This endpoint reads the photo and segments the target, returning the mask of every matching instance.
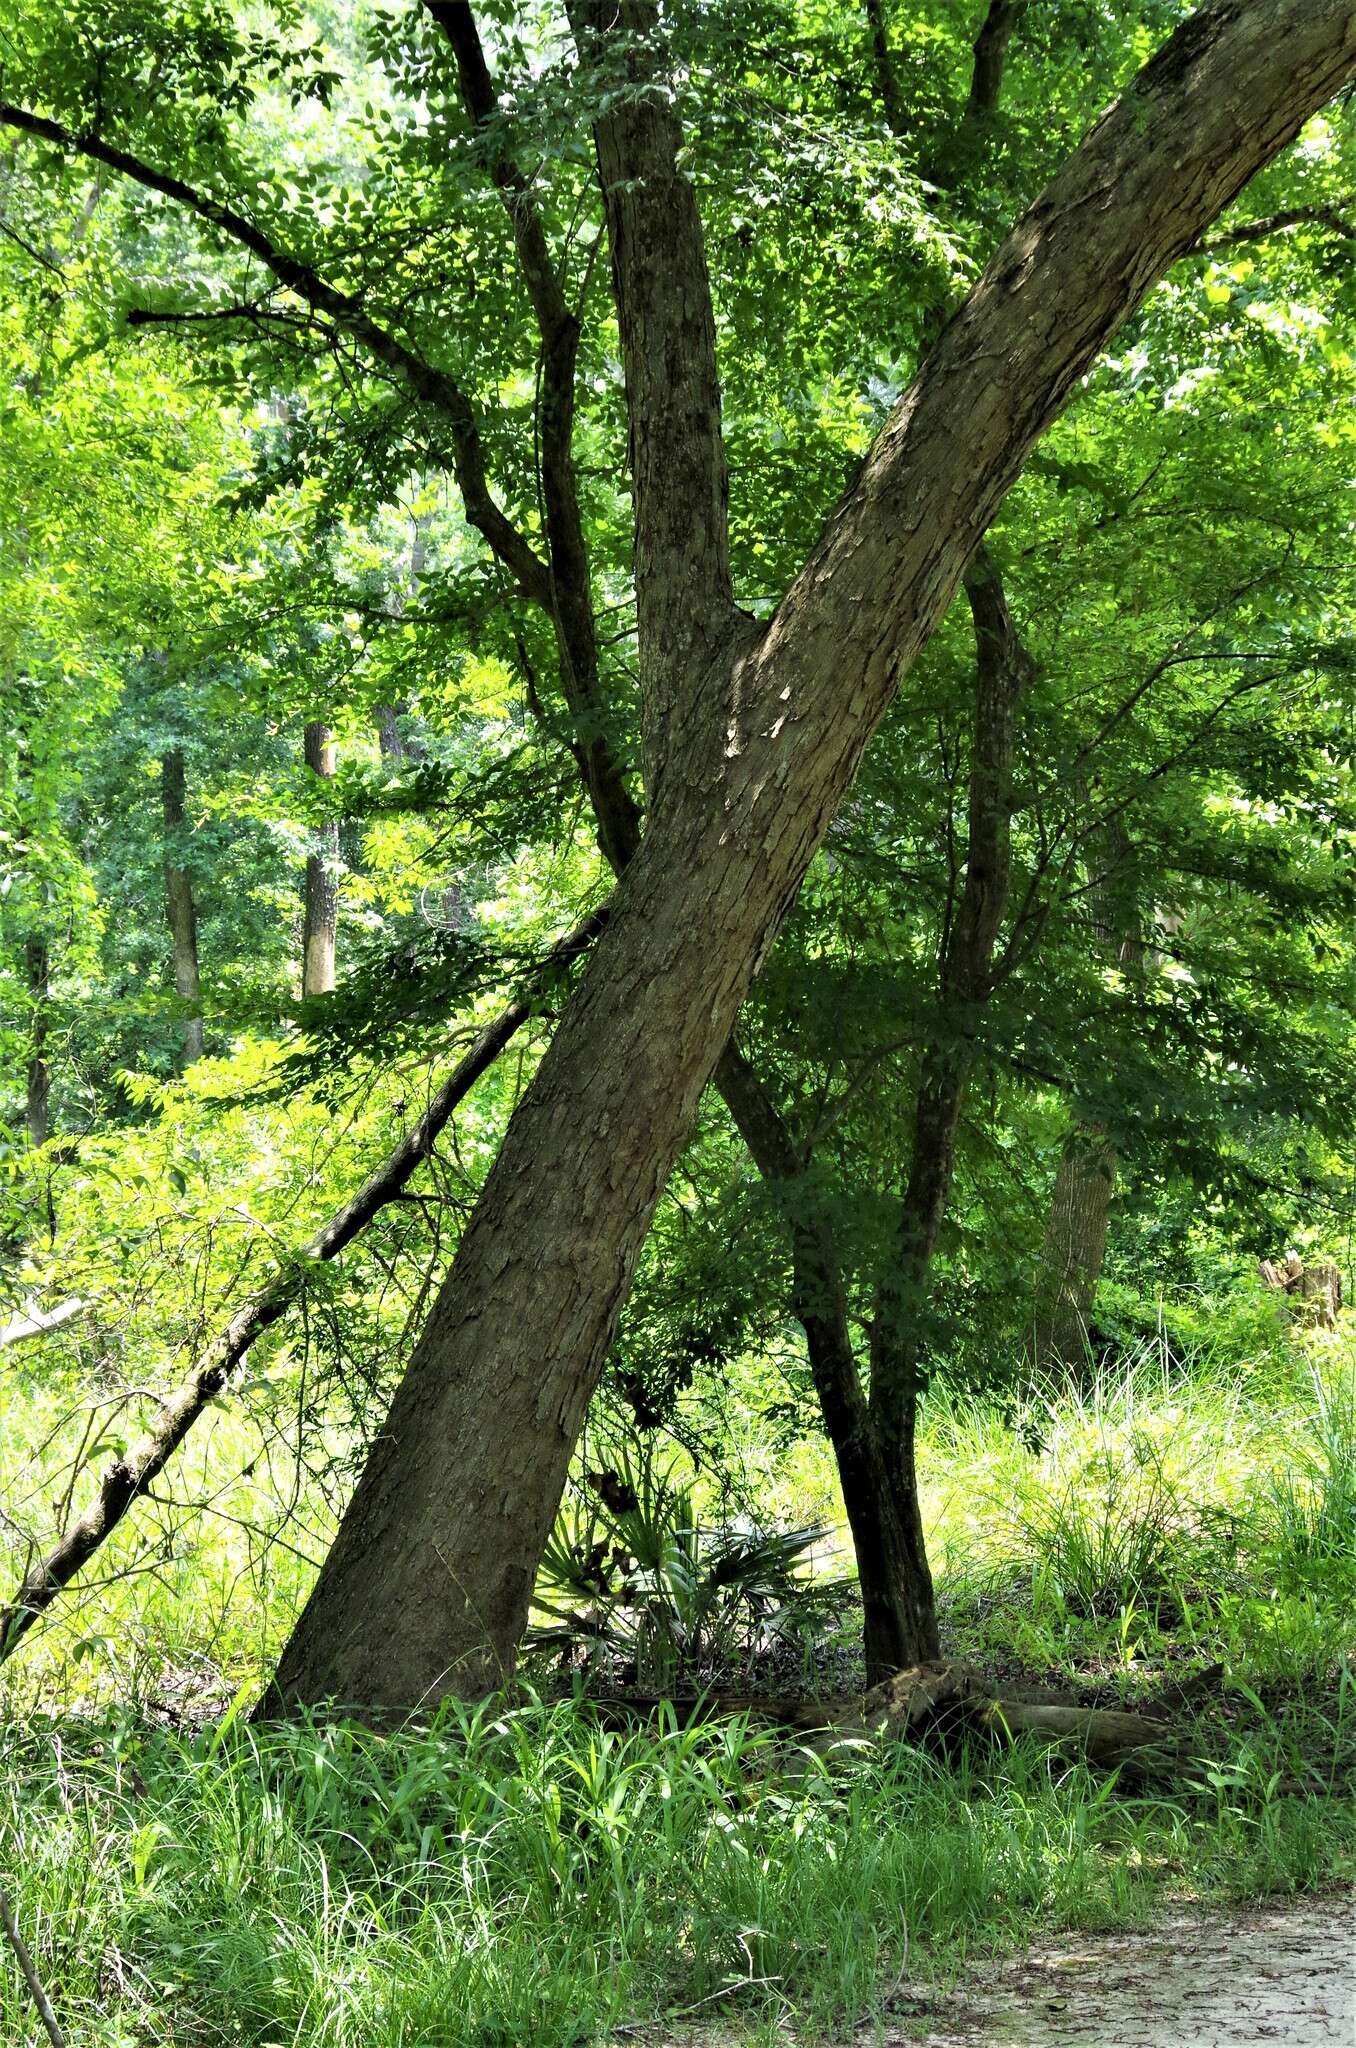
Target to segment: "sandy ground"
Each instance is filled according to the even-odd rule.
[[[1356,1893],[1228,1912],[1192,1911],[1161,1919],[1148,1929],[1131,1933],[1055,1937],[1014,1959],[973,1965],[953,1990],[905,1983],[890,1998],[884,2018],[850,2036],[852,2048],[1057,2048],[1066,2043],[1088,2048],[1243,2048],[1243,2044],[1283,2044],[1283,2048],[1356,2048]],[[733,2048],[737,2037],[716,2028],[679,2034],[637,2027],[635,2035],[658,2048]],[[795,2031],[778,2037],[794,2048]]]
[[[905,1990],[893,2001],[886,2029],[857,2037],[863,2048],[873,2039],[894,2048],[988,2048],[1053,2048],[1062,2043],[1099,2044],[1099,2048],[1236,2048],[1236,2044],[1277,2043],[1289,2048],[1356,2048],[1356,1898],[1349,1895],[1272,1908],[1174,1916],[1141,1933],[1054,1940],[1020,1958],[977,1968],[955,1992],[938,1996]]]

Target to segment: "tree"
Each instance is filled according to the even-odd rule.
[[[302,993],[305,998],[328,994],[334,990],[338,900],[339,827],[337,820],[329,820],[317,834],[306,863],[302,949]],[[336,752],[332,731],[323,722],[311,721],[304,727],[304,756],[309,771],[323,781],[332,781],[335,772]]]
[[[1002,493],[1106,335],[1241,184],[1348,75],[1354,58],[1345,14],[1291,3],[1247,10],[1211,6],[1174,39],[1016,229],[904,398],[805,569],[764,632],[734,610],[724,522],[725,469],[699,219],[677,162],[678,124],[657,91],[648,12],[577,20],[595,86],[613,85],[597,124],[631,416],[641,677],[650,804],[646,836],[626,875],[618,916],[513,1127],[445,1292],[282,1674],[284,1690],[395,1702],[494,1676],[511,1656],[536,1556],[649,1214],[743,995],[876,721],[943,608]],[[446,425],[469,514],[519,591],[551,617],[562,654],[562,685],[609,856],[625,863],[636,810],[609,754],[569,455],[575,333],[549,291],[536,216],[503,155],[495,172],[543,335],[547,564],[488,492],[483,438],[458,383],[376,320],[361,297],[329,281],[239,211],[88,126],[10,106],[4,119],[143,179],[252,251],[320,319],[335,323]],[[473,119],[477,86],[466,8],[436,9],[453,42]],[[358,1641],[354,1622],[377,1607],[396,1622],[379,1643]]]
[[[277,1677],[281,1697],[408,1705],[448,1689],[481,1690],[508,1670],[571,1451],[652,1206],[748,986],[877,717],[947,603],[967,556],[1026,452],[1114,324],[1356,62],[1356,22],[1313,14],[1286,22],[1306,53],[1277,94],[1275,20],[1207,8],[1164,49],[1016,230],[938,344],[769,628],[755,639],[731,609],[716,376],[699,223],[677,161],[678,127],[663,104],[634,92],[597,122],[630,406],[637,517],[636,579],[652,815],[611,924],[509,1134],[427,1330]],[[588,62],[613,56],[607,16],[575,12]],[[645,63],[654,18],[626,9],[627,64]],[[377,1611],[386,1619],[379,1644],[364,1624]],[[845,672],[855,678],[846,706],[834,684]],[[1249,143],[1240,151],[1236,123],[1245,105]],[[1004,362],[1003,390],[980,363]]]

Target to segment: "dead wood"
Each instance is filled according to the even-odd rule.
[[[1307,1266],[1296,1251],[1290,1249],[1280,1262],[1265,1259],[1259,1260],[1258,1272],[1267,1286],[1285,1293],[1295,1314],[1306,1318],[1320,1328],[1331,1329],[1336,1327],[1337,1315],[1342,1306],[1342,1285],[1340,1269],[1332,1261],[1317,1261]]]
[[[1002,1745],[1025,1736],[1105,1769],[1119,1769],[1139,1778],[1152,1775],[1182,1756],[1182,1740],[1173,1722],[1164,1717],[1023,1698],[1014,1691],[1001,1691],[989,1675],[966,1663],[938,1660],[910,1667],[853,1699],[713,1693],[661,1702],[660,1698],[610,1694],[597,1702],[599,1711],[613,1721],[653,1717],[666,1704],[683,1723],[741,1714],[802,1734],[801,1750],[829,1759],[864,1746],[898,1739],[949,1753],[967,1736]]]

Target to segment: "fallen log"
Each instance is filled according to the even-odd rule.
[[[1028,1702],[1000,1692],[988,1675],[964,1663],[935,1661],[904,1669],[868,1692],[860,1702],[812,1738],[808,1747],[829,1757],[838,1746],[866,1741],[901,1740],[946,1748],[968,1733],[1003,1742],[1029,1736],[1105,1769],[1129,1768],[1139,1775],[1180,1748],[1171,1722],[1122,1711]]]
[[[1029,1737],[1100,1768],[1122,1770],[1140,1779],[1180,1759],[1182,1746],[1175,1724],[1164,1717],[1080,1706],[1070,1701],[1032,1700],[998,1687],[990,1675],[964,1663],[941,1660],[904,1669],[860,1697],[817,1699],[796,1696],[711,1693],[675,1698],[610,1693],[594,1701],[599,1712],[611,1722],[653,1717],[666,1707],[684,1724],[741,1714],[800,1736],[797,1749],[829,1760],[868,1745],[897,1740],[947,1750],[967,1736],[1002,1745]]]

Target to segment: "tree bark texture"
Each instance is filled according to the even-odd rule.
[[[186,1002],[196,1004],[200,997],[196,911],[189,873],[181,862],[185,827],[185,764],[182,750],[174,747],[161,758],[161,778],[164,831],[164,870],[166,913],[173,946],[173,966],[176,994]],[[201,1015],[186,1015],[181,1024],[185,1066],[190,1065],[204,1055],[204,1029]]]
[[[761,631],[721,615],[720,459],[702,377],[688,407],[666,409],[671,439],[645,490],[648,459],[636,447],[637,573],[652,743],[664,749],[646,835],[620,886],[615,915],[517,1113],[325,1566],[279,1666],[277,1698],[403,1709],[490,1688],[508,1674],[573,1447],[657,1200],[746,994],[879,717],[948,604],[969,556],[1036,438],[1064,406],[1105,339],[1238,191],[1356,71],[1356,7],[1333,0],[1215,0],[1176,32],[1012,231],[901,401],[773,620]],[[658,324],[701,345],[668,242],[631,235],[629,268],[614,255],[634,441]],[[655,502],[668,489],[702,539],[699,552]]]
[[[304,905],[302,995],[307,998],[330,993],[334,989],[340,847],[338,820],[330,820],[319,829],[306,863]],[[331,730],[322,722],[311,722],[304,727],[304,756],[307,767],[322,780],[332,779],[335,771],[335,747]]]
[[[1036,1291],[1033,1345],[1038,1368],[1080,1375],[1086,1366],[1093,1304],[1103,1266],[1117,1162],[1115,1146],[1106,1131],[1077,1120],[1068,1132],[1057,1168]]]

